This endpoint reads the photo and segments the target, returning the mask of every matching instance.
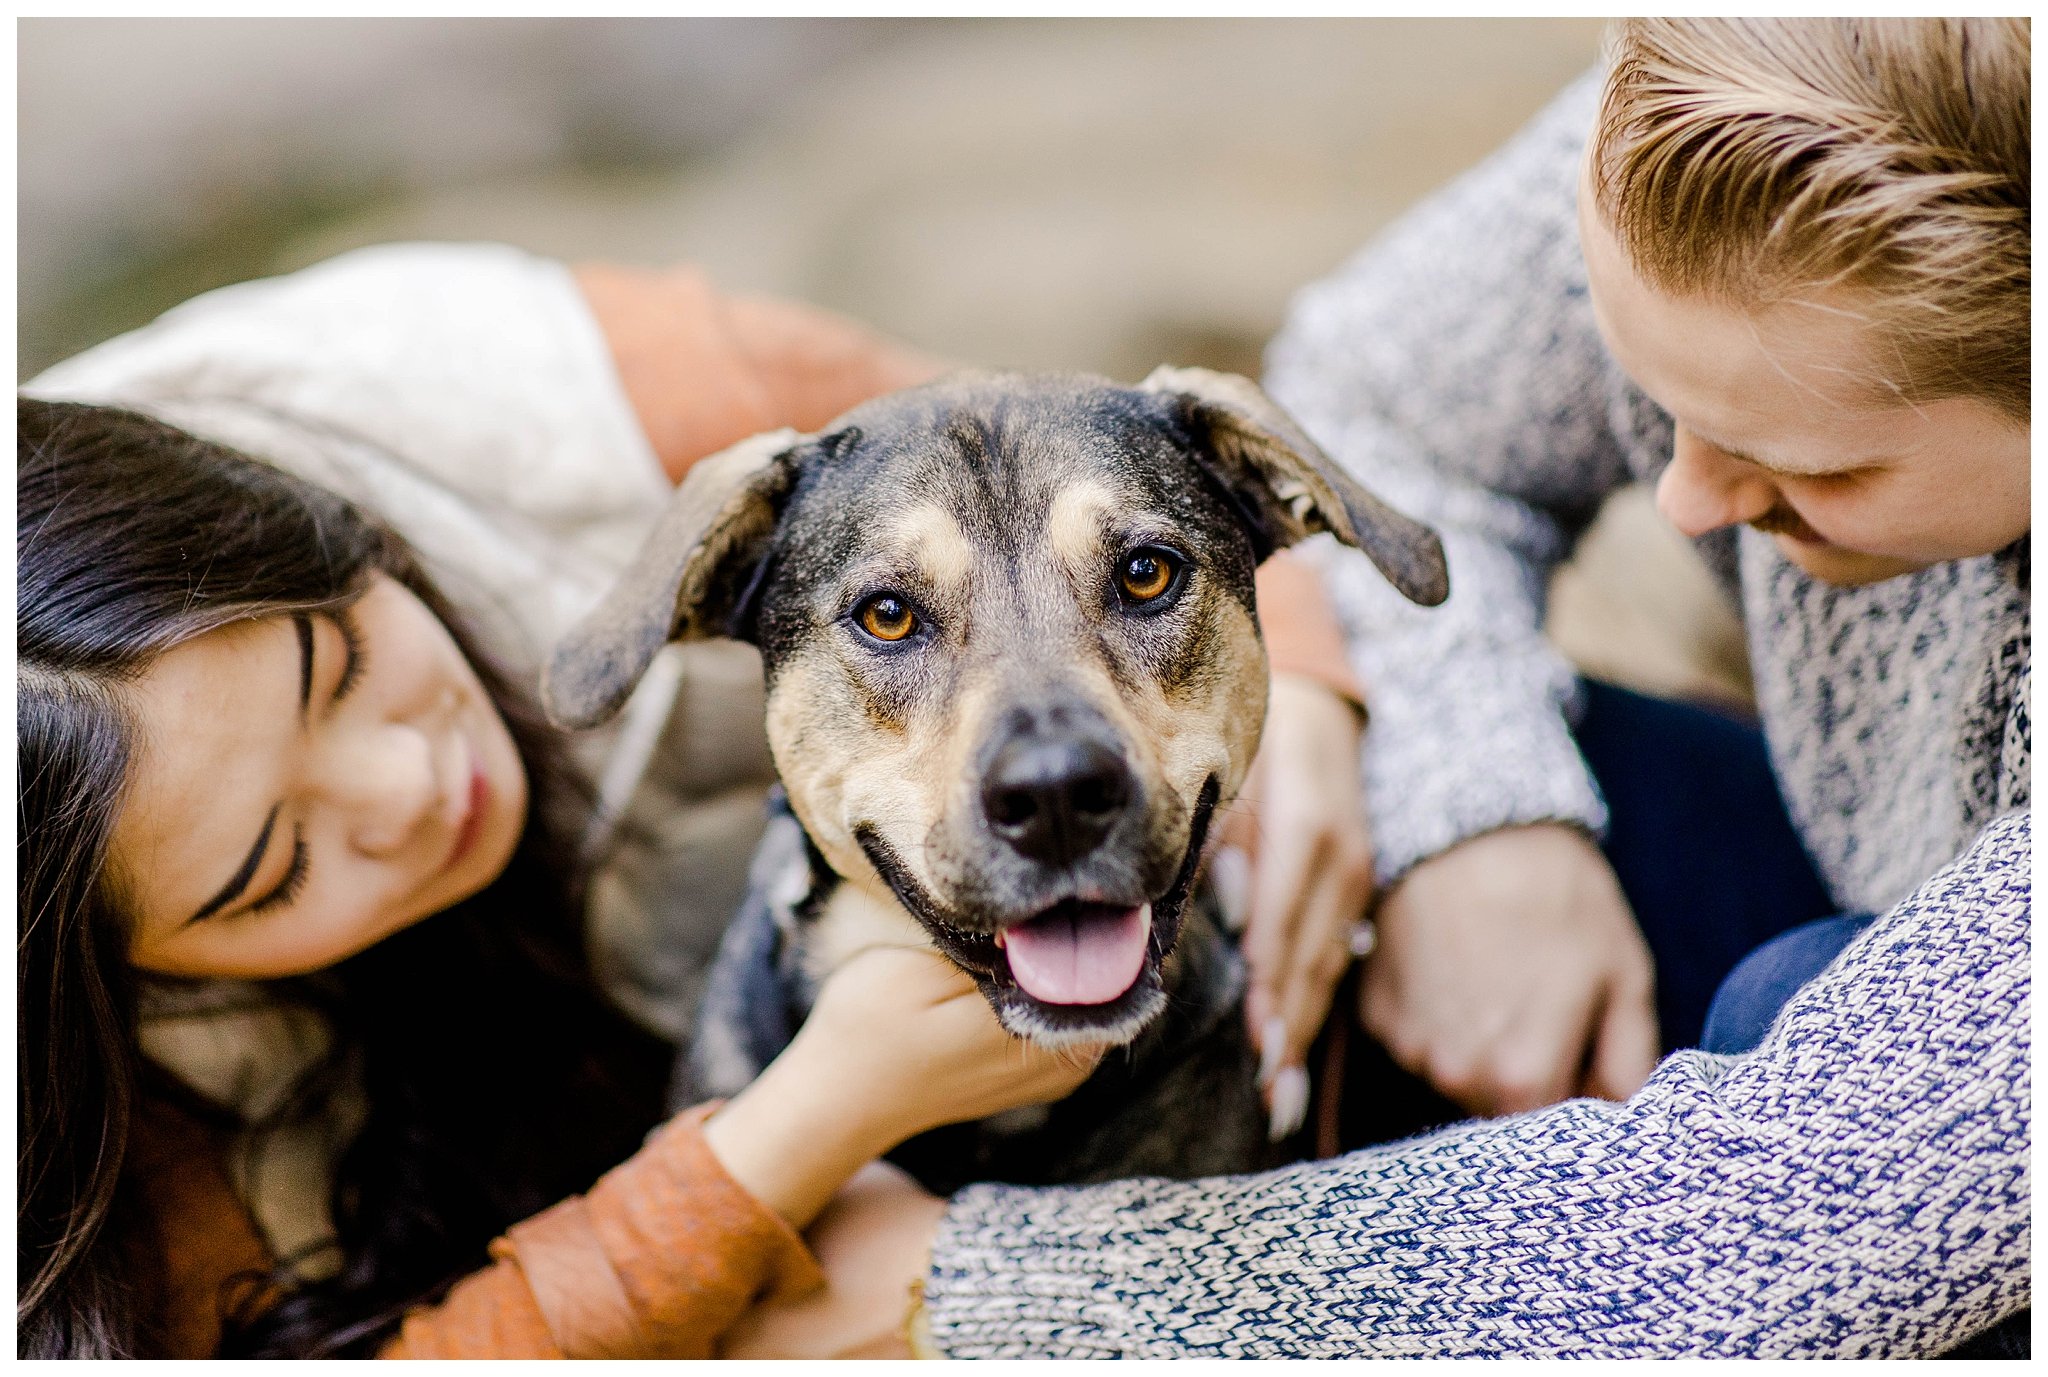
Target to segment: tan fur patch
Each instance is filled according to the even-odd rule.
[[[1268,670],[1265,654],[1251,618],[1236,602],[1221,597],[1213,603],[1212,628],[1205,641],[1211,658],[1211,672],[1195,680],[1195,687],[1172,693],[1148,680],[1134,693],[1120,693],[1105,671],[1089,674],[1087,693],[1131,745],[1134,766],[1149,790],[1162,785],[1191,807],[1206,779],[1215,775],[1224,802],[1236,797],[1256,750],[1263,723]]]
[[[1056,558],[1071,571],[1082,577],[1103,560],[1102,538],[1105,514],[1119,505],[1117,496],[1104,484],[1092,478],[1083,478],[1065,487],[1054,496],[1047,513],[1046,538]]]
[[[843,875],[865,873],[865,862],[840,819],[847,764],[861,748],[862,740],[848,740],[849,733],[863,739],[880,734],[852,722],[865,720],[844,711],[845,681],[828,655],[812,652],[785,664],[767,701],[766,727],[772,755],[796,817],[836,871]],[[858,863],[856,870],[846,870],[849,857]]]
[[[1199,734],[1211,738],[1220,752],[1220,768],[1216,769],[1223,800],[1235,798],[1255,755],[1263,727],[1269,678],[1269,664],[1252,616],[1234,600],[1219,598],[1215,605],[1213,629],[1209,637],[1214,672],[1206,688],[1170,697],[1162,692],[1160,700],[1164,715],[1183,724],[1175,736],[1186,739],[1196,735],[1188,729],[1198,723],[1207,728]]]
[[[921,837],[929,824],[921,794],[904,769],[905,758],[919,754],[906,744],[916,737],[878,731],[859,715],[833,711],[832,702],[845,696],[846,685],[828,656],[813,656],[787,669],[768,703],[768,728],[772,749],[794,813],[833,870],[846,881],[835,888],[803,949],[805,973],[818,982],[862,949],[878,945],[930,945],[922,927],[900,906],[869,864],[853,834],[854,822],[871,822],[904,854],[915,859],[922,848],[905,844],[908,837]]]
[[[946,702],[924,705],[920,716],[892,747],[859,753],[844,769],[845,784],[838,802],[840,830],[850,836],[851,826],[862,821],[874,826],[920,883],[943,897],[953,889],[928,852],[928,844],[940,834],[942,817],[978,807],[972,754],[983,737],[995,686],[988,676],[971,676]],[[862,869],[841,874],[871,874],[861,856]]]
[[[768,701],[767,727],[771,750],[794,813],[837,874],[858,880],[875,876],[853,832],[861,823],[874,827],[922,883],[939,890],[925,854],[928,837],[956,792],[971,788],[971,755],[988,709],[990,689],[985,680],[971,680],[947,702],[920,705],[905,732],[881,730],[851,706],[859,694],[830,653],[814,653],[787,665]]]
[[[893,547],[900,550],[919,566],[939,589],[948,591],[960,589],[969,578],[975,563],[974,550],[955,518],[940,505],[924,503],[905,511],[878,537],[883,548]]]

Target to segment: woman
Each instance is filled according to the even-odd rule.
[[[403,543],[330,495],[130,411],[24,400],[19,418],[21,874],[22,1352],[207,1354],[222,1282],[242,1283],[224,1305],[228,1352],[372,1352],[407,1308],[484,1263],[483,1243],[626,1159],[658,1118],[670,1049],[610,1008],[589,976],[565,845],[560,750],[477,655]],[[922,1127],[1063,1093],[1086,1074],[1089,1058],[1053,1059],[1009,1043],[965,980],[921,952],[862,956],[826,986],[817,1017],[770,1072],[705,1124],[687,1115],[592,1192],[587,1210],[655,1210],[645,1234],[596,1254],[633,1287],[629,1313],[593,1323],[540,1289],[548,1264],[605,1231],[544,1230],[407,1322],[393,1353],[700,1352],[764,1283],[799,1287],[811,1266],[793,1235],[860,1164]],[[267,1250],[222,1188],[221,1138],[358,1124],[333,1173],[333,1256],[291,1258],[261,1281]],[[152,1037],[152,1009],[208,989],[245,1013],[285,1019],[317,1041],[254,1124],[180,1078],[177,1036]],[[251,806],[262,819],[256,849],[241,855]],[[728,1271],[681,1291],[671,1273]]]
[[[694,275],[561,266],[493,246],[417,246],[364,251],[298,275],[216,293],[36,379],[19,417],[21,1344],[23,1354],[702,1354],[758,1291],[800,1291],[816,1270],[794,1235],[861,1163],[925,1126],[1065,1094],[1088,1067],[1016,1046],[959,975],[922,952],[869,952],[832,978],[807,1029],[761,1081],[707,1120],[696,1111],[652,1137],[674,1036],[686,1028],[701,968],[736,897],[769,775],[748,651],[690,646],[647,684],[619,726],[564,744],[536,723],[523,691],[555,636],[616,574],[689,462],[759,428],[818,425],[865,396],[930,376],[935,365],[835,320],[781,303],[718,296]]]

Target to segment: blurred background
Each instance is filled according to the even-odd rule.
[[[299,267],[364,243],[416,238],[501,240],[564,258],[703,265],[723,287],[780,293],[836,309],[936,353],[989,364],[1089,369],[1132,380],[1163,360],[1257,373],[1260,351],[1298,287],[1331,269],[1408,204],[1483,156],[1597,56],[1599,21],[1567,20],[24,19],[18,22],[18,370],[20,378],[213,286]],[[1748,694],[1739,632],[1681,541],[1631,492],[1613,504],[1556,588],[1552,633],[1587,668],[1643,687],[1740,701]]]

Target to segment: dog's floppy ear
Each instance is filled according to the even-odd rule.
[[[1205,449],[1204,460],[1249,522],[1259,557],[1323,531],[1361,550],[1402,594],[1419,605],[1434,606],[1448,597],[1448,574],[1440,540],[1431,529],[1387,507],[1334,462],[1253,381],[1235,374],[1171,366],[1155,369],[1140,385],[1141,390],[1183,398],[1185,420]]]
[[[756,435],[693,465],[651,534],[622,577],[556,647],[542,678],[542,700],[549,719],[561,726],[584,729],[607,720],[619,709],[657,652],[668,642],[739,634],[782,503],[796,483],[799,455],[807,437],[785,429]]]

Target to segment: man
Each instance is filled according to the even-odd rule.
[[[1384,902],[1362,1012],[1398,1058],[1476,1111],[1519,1114],[1260,1177],[1038,1191],[978,1185],[942,1203],[861,1195],[817,1239],[836,1292],[756,1336],[764,1345],[839,1344],[859,1285],[876,1297],[920,1274],[932,1342],[948,1356],[1784,1355],[1905,1356],[1940,1353],[1998,1326],[2023,1345],[2029,1258],[2029,29],[2024,21],[1706,21],[1622,24],[1604,81],[1574,87],[1508,146],[1304,296],[1269,356],[1269,388],[1332,454],[1446,537],[1454,593],[1441,610],[1413,614],[1334,553],[1324,565],[1372,714],[1363,763]],[[1702,547],[1745,611],[1769,769],[1740,725],[1580,683],[1537,633],[1546,575],[1610,490],[1654,477],[1661,510]]]

